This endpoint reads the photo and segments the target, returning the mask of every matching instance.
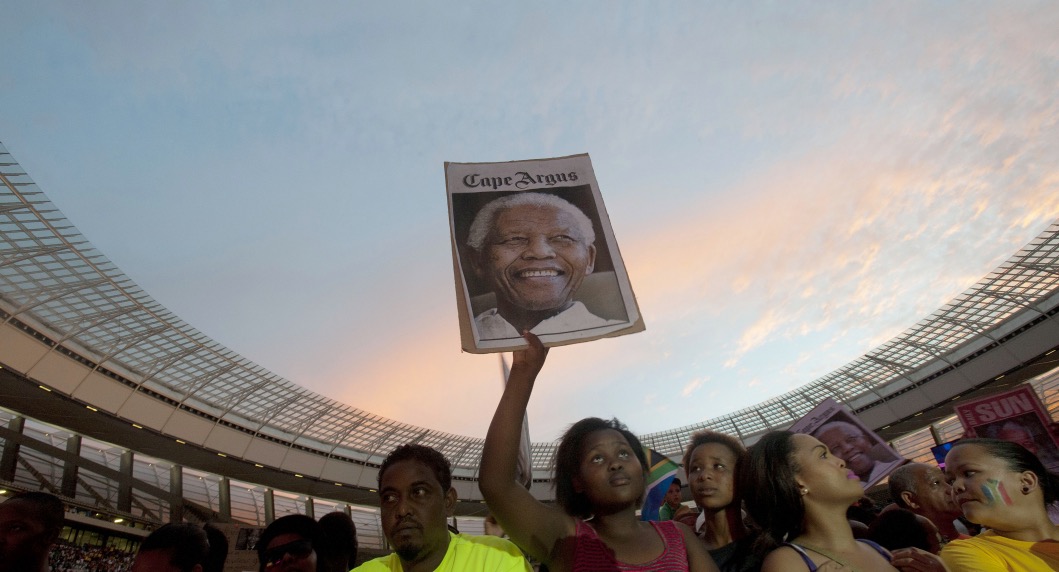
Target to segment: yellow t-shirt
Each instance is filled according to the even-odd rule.
[[[963,540],[954,540],[944,547],[940,555],[951,572],[1040,572],[1059,571],[1059,542],[1050,540],[1039,542],[1020,541],[1000,536],[987,530],[978,536]]]
[[[444,558],[434,572],[461,572],[465,571],[482,572],[532,572],[530,565],[517,547],[509,541],[495,536],[474,536],[463,534],[454,534],[450,533],[450,541]],[[393,553],[386,556],[371,560],[354,569],[355,572],[402,572],[402,566],[398,556]]]

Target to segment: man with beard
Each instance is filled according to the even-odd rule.
[[[955,521],[964,514],[952,497],[951,488],[944,474],[940,468],[923,463],[910,463],[895,470],[889,477],[889,493],[898,507],[906,509],[931,521],[938,529],[944,542],[967,537],[957,530]]]
[[[393,451],[382,463],[378,475],[383,533],[396,553],[366,562],[355,570],[367,572],[388,571],[396,572],[465,571],[528,572],[532,569],[517,547],[507,540],[492,536],[472,536],[450,532],[446,521],[452,514],[457,501],[457,494],[451,483],[451,466],[441,453],[429,447],[408,443]]]
[[[525,192],[496,199],[485,205],[476,215],[470,227],[467,242],[472,251],[471,262],[476,275],[491,287],[496,296],[497,307],[479,314],[474,320],[481,339],[518,338],[525,329],[539,335],[583,330],[623,323],[594,315],[574,297],[585,276],[593,272],[596,256],[595,235],[591,221],[580,209],[562,198],[543,193]]]

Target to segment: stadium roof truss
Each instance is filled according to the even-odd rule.
[[[390,420],[313,393],[251,361],[203,334],[157,302],[88,242],[0,145],[0,323],[20,323],[75,359],[140,393],[228,428],[311,453],[376,466],[389,451],[402,443],[417,442],[440,449],[453,463],[458,477],[475,478],[482,451],[481,438],[451,434]],[[690,433],[705,427],[738,436],[749,442],[763,432],[789,426],[826,397],[859,409],[878,403],[954,361],[973,339],[989,342],[1012,316],[1044,314],[1055,307],[1059,283],[1059,223],[1055,223],[993,272],[915,326],[864,355],[810,383],[759,404],[700,423],[642,436],[644,443],[677,458]],[[549,475],[555,443],[535,443],[532,448],[534,470]]]

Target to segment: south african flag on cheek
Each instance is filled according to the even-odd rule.
[[[995,479],[990,479],[980,487],[987,500],[991,503],[996,503],[999,501],[1008,506],[1013,504],[1011,499],[1007,492],[1003,483]]]

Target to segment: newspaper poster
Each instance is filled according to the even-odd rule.
[[[565,157],[496,163],[445,163],[445,168],[455,280],[462,348],[471,353],[501,352],[526,347],[520,332],[529,329],[549,347],[639,332],[645,328],[587,153]]]
[[[1029,385],[1021,385],[1011,390],[963,402],[953,407],[967,433],[972,436],[999,439],[1018,443],[1034,453],[1051,473],[1059,470],[1059,445],[1050,430],[1052,420],[1034,390]]]
[[[878,483],[898,466],[908,462],[876,434],[865,426],[848,408],[829,398],[822,402],[790,428],[791,432],[810,434],[826,445],[832,454],[846,462],[847,468],[851,470],[860,478],[862,486],[866,489]]]

